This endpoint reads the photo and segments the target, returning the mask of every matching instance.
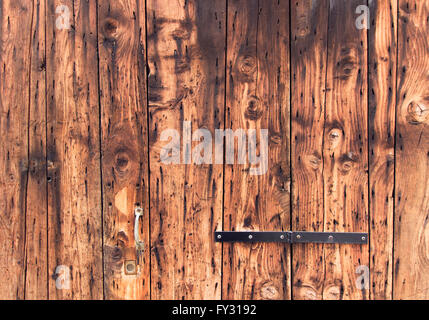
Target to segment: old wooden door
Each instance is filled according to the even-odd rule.
[[[428,258],[429,176],[429,1],[405,0],[207,0],[4,0],[0,2],[0,182],[0,298],[13,299],[429,299]],[[215,243],[214,232],[219,231],[307,231],[368,232],[369,244]],[[142,216],[135,220],[135,208],[141,208]],[[136,239],[145,245],[136,247]]]

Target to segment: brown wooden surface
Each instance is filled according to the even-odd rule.
[[[368,180],[367,79],[367,40],[366,29],[358,30],[353,23],[344,23],[348,21],[354,21],[355,16],[354,11],[361,1],[330,1],[328,33],[328,48],[326,86],[326,103],[323,150],[324,176],[324,231],[359,232],[368,232]],[[325,245],[325,274],[323,292],[323,299],[368,299],[368,290],[359,290],[356,286],[356,270],[360,265],[369,266],[368,245]]]
[[[146,37],[144,1],[132,0],[115,1],[99,1],[98,12],[98,34],[100,89],[103,201],[104,259],[104,278],[105,298],[110,299],[148,299],[150,292],[150,267],[148,250],[138,258],[134,242],[134,208],[141,207],[145,213],[140,219],[140,237],[148,247],[149,236],[149,220],[147,143],[146,62],[145,41]],[[127,263],[134,263],[137,272],[126,273]]]
[[[214,1],[120,0],[0,0],[0,299],[429,299],[428,229],[429,200],[429,55],[429,0],[346,1],[342,0],[218,0]],[[202,142],[197,135],[189,146],[183,146],[187,121],[192,124],[191,134],[198,129],[207,129],[215,142],[215,129],[268,129],[268,165],[266,174],[252,175],[253,164],[225,164],[226,149],[220,149],[217,163],[214,145],[211,164],[183,164],[186,152]],[[285,230],[370,232],[369,245],[223,244],[213,242],[214,230]],[[168,142],[160,139],[164,129],[176,129],[180,137],[180,164],[161,163],[160,152]],[[134,239],[134,208],[143,207],[139,233],[146,246],[138,260]],[[370,11],[369,30],[356,28],[357,6],[368,4]],[[70,11],[70,29],[57,29],[58,5],[66,5]],[[70,289],[57,288],[57,266],[70,267]],[[356,282],[368,267],[370,272],[368,287],[361,290]],[[128,262],[137,264],[136,274],[126,272]],[[258,132],[257,155],[263,148]]]
[[[368,87],[369,93],[368,97],[369,119],[369,172],[370,194],[370,253],[371,285],[370,298],[378,300],[392,297],[392,273],[393,267],[392,260],[393,238],[394,190],[395,120],[396,90],[396,63],[397,7],[397,2],[393,1],[372,1],[370,9],[371,23],[368,33],[369,59],[368,66],[369,78]]]
[[[396,131],[396,196],[394,254],[394,279],[393,294],[395,299],[424,299],[429,297],[429,279],[426,275],[429,268],[428,253],[429,175],[429,73],[429,35],[429,3],[425,1],[400,1],[399,3],[398,30],[398,66],[397,78]]]
[[[31,39],[30,93],[28,132],[28,143],[29,150],[27,198],[26,209],[26,274],[25,299],[47,299],[47,289],[48,275],[46,271],[48,266],[47,227],[47,182],[46,159],[46,44],[45,39],[46,2],[38,0],[33,2],[32,15]]]
[[[289,230],[290,222],[289,103],[289,28],[288,20],[289,7],[287,2],[261,1],[228,1],[227,58],[226,128],[236,129],[269,129],[268,154],[269,164],[266,174],[252,175],[251,171],[254,166],[250,165],[248,158],[246,164],[225,164],[224,230],[236,231],[251,230]],[[227,299],[288,299],[290,295],[290,247],[273,244],[224,244],[224,266],[223,297]]]
[[[49,293],[49,299],[103,299],[103,288],[101,206],[100,148],[99,141],[98,73],[96,61],[97,53],[97,8],[94,1],[64,1],[54,0],[47,2],[46,66],[47,84],[47,112],[48,230],[48,261]],[[69,6],[71,14],[71,29],[56,29],[56,9],[59,4]],[[64,266],[70,269],[70,289],[59,289],[55,281],[58,274],[57,266]]]
[[[223,127],[224,118],[225,36],[225,2],[216,0],[208,2],[196,1],[180,1],[176,2],[149,0],[147,10],[148,32],[148,59],[149,141],[151,221],[151,251],[152,299],[219,299],[221,295],[221,245],[213,242],[213,234],[216,229],[221,230],[222,212],[223,166],[210,164],[194,165],[186,164],[191,145],[185,147],[186,136],[191,134],[187,128],[186,122],[190,123],[193,132],[198,129],[206,129],[210,131],[214,142],[215,129]],[[166,143],[161,140],[161,133],[167,129],[176,129],[180,136],[180,164],[162,164],[160,157],[161,149]]]
[[[291,68],[291,99],[292,139],[293,211],[292,230],[324,231],[324,185],[323,174],[324,164],[322,155],[324,142],[323,135],[325,120],[325,92],[326,74],[328,22],[329,5],[327,1],[296,1],[292,3],[291,22]],[[325,268],[323,244],[298,244],[293,247],[293,299],[323,299],[323,291]]]
[[[26,200],[28,180],[28,128],[30,72],[30,57],[32,21],[32,4],[25,1],[2,1],[0,5],[0,61],[1,65],[0,88],[0,168],[1,172],[0,179],[1,194],[0,199],[0,251],[0,273],[3,281],[0,287],[0,296],[7,299],[23,299],[26,282],[25,277],[26,255],[31,253],[27,252],[26,233],[26,217],[27,213]],[[33,241],[29,238],[29,246],[33,246]],[[34,273],[34,268],[31,268],[30,273]],[[34,181],[32,177],[31,186]]]

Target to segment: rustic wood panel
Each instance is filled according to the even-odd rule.
[[[360,30],[355,27],[355,9],[362,3],[358,1],[348,1],[336,0],[330,2],[328,36],[328,49],[326,95],[326,114],[325,121],[323,158],[324,168],[324,195],[325,212],[324,227],[325,231],[368,232],[368,177],[367,78],[367,34],[365,29]],[[323,299],[367,299],[369,295],[367,289],[361,290],[356,286],[356,270],[360,265],[369,266],[369,254],[368,245],[324,245],[325,251],[325,276],[323,290]]]
[[[290,146],[289,135],[290,131],[289,86],[289,1],[255,1],[236,0],[228,1],[226,123],[226,127],[234,130],[243,129],[248,134],[250,129],[255,130],[268,129],[269,139],[267,157],[268,161],[267,168],[261,163],[259,169],[262,174],[251,175],[252,170],[259,170],[246,159],[246,164],[240,164],[237,155],[234,164],[225,164],[225,175],[224,230],[244,230],[273,231],[290,229]],[[290,299],[290,246],[285,245],[261,243],[247,244],[224,244],[223,285],[223,299]],[[262,131],[258,135],[259,157],[263,152]]]
[[[47,72],[47,122],[48,197],[49,299],[103,299],[102,239],[101,216],[101,198],[99,134],[99,114],[98,93],[96,1],[79,0],[49,0],[47,4]],[[70,29],[58,29],[56,22],[59,16],[56,12],[58,5],[68,6],[70,14]],[[66,281],[61,285],[55,280],[60,276],[66,277],[66,273],[58,273],[57,265],[70,268],[70,285],[68,290]]]
[[[396,200],[394,251],[394,284],[393,293],[395,299],[429,299],[429,279],[427,275],[429,270],[428,253],[429,229],[428,225],[429,209],[429,76],[429,38],[429,5],[428,1],[409,1],[399,0],[398,38],[397,106],[396,147]]]
[[[1,68],[0,87],[0,187],[1,191],[0,198],[0,272],[2,279],[0,289],[0,299],[24,299],[26,257],[25,254],[27,245],[25,225],[26,217],[26,200],[28,180],[28,125],[29,95],[29,80],[30,63],[29,50],[31,43],[32,13],[32,2],[22,1],[0,1],[0,64]]]
[[[0,2],[0,282],[0,299],[429,299],[428,261],[429,165],[429,19],[429,2],[413,0],[362,1],[356,0],[265,0],[177,0],[5,0]],[[288,230],[370,232],[369,245],[273,244],[214,243],[214,230]],[[246,164],[239,163],[236,143],[234,164],[223,164],[228,158],[227,138],[216,148],[216,129],[243,129],[247,140],[252,132],[258,133],[256,146],[245,140]],[[134,208],[144,208],[139,233],[146,249],[138,257],[134,240]],[[369,5],[370,21],[369,30],[356,28],[357,6]],[[249,153],[262,157],[264,148],[262,129],[268,129],[268,165],[250,164]],[[70,268],[70,288],[57,287],[65,284],[59,265]],[[62,29],[61,6],[67,6],[70,26]],[[370,270],[369,288],[357,286],[368,266]],[[178,163],[166,164],[160,156],[175,156],[179,151]],[[137,265],[136,273],[125,268],[129,263]],[[168,136],[166,129],[178,131],[175,137]],[[200,134],[209,132],[212,142]],[[164,154],[166,144],[174,147]],[[199,156],[205,163],[193,163]]]
[[[396,92],[396,56],[397,24],[397,0],[391,1],[370,1],[370,11],[371,23],[368,33],[369,45],[369,84],[369,161],[370,195],[370,239],[371,299],[392,299],[392,260],[394,192],[395,120]]]
[[[110,299],[150,299],[149,229],[148,172],[146,70],[146,59],[145,40],[146,36],[145,17],[145,2],[139,0],[99,1],[99,22],[100,88],[101,118],[104,227],[104,258],[105,298]],[[145,251],[137,257],[134,235],[134,210],[138,206],[144,210],[140,223],[140,237],[145,243]],[[135,270],[127,271],[129,262]]]
[[[189,142],[191,138],[191,133],[199,129],[210,130],[214,143],[215,129],[222,128],[224,119],[225,1],[167,1],[149,0],[147,4],[148,48],[149,77],[148,82],[149,116],[150,179],[151,211],[151,249],[152,299],[219,299],[221,292],[221,246],[213,242],[213,231],[221,228],[223,179],[222,165],[213,165],[205,163],[199,165],[189,162],[194,161],[195,155],[191,155],[191,148],[201,139],[196,136],[193,143]],[[164,130],[177,130],[178,140],[171,153],[179,153],[177,160],[170,164],[161,162],[161,152],[167,143]],[[204,150],[204,154],[214,150]],[[188,128],[189,123],[193,129]]]
[[[325,92],[328,26],[329,2],[324,0],[318,1],[311,1],[293,1],[291,5],[291,42],[291,84],[292,144],[293,210],[292,229],[296,231],[302,230],[309,231],[324,231],[324,213],[323,146],[323,133],[325,121]],[[293,249],[293,299],[322,299],[324,281],[324,259],[323,244],[296,244]]]
[[[47,242],[47,178],[46,155],[46,49],[45,40],[46,6],[45,1],[35,0],[32,5],[32,16],[30,58],[31,63],[30,78],[29,131],[28,135],[29,153],[27,197],[26,216],[26,276],[25,299],[47,299],[48,295],[47,286],[48,279],[47,272],[48,261]]]

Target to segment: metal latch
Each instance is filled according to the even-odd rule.
[[[368,241],[368,233],[340,232],[318,232],[296,231],[275,232],[271,231],[267,232],[257,231],[217,231],[215,234],[215,242],[269,242],[298,243],[329,243],[358,244],[366,244]]]
[[[143,253],[144,249],[144,242],[140,240],[139,233],[139,225],[140,217],[143,216],[143,209],[139,207],[138,207],[134,209],[135,217],[134,232],[135,244],[136,250],[137,264],[139,264],[140,256]]]

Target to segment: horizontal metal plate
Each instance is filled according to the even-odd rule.
[[[241,232],[230,232],[226,231],[224,232],[215,232],[215,240],[218,242],[281,242],[290,243],[290,236],[291,236],[290,232],[249,232],[245,231]]]
[[[366,244],[368,241],[368,233],[329,232],[309,232],[301,231],[299,232],[292,232],[291,243],[332,243],[355,244]]]
[[[215,233],[215,241],[220,242],[273,242],[296,243],[329,243],[358,244],[366,244],[368,241],[368,233],[362,233],[332,232],[325,232],[291,231],[281,232],[271,231],[267,232],[257,231],[219,231]]]

